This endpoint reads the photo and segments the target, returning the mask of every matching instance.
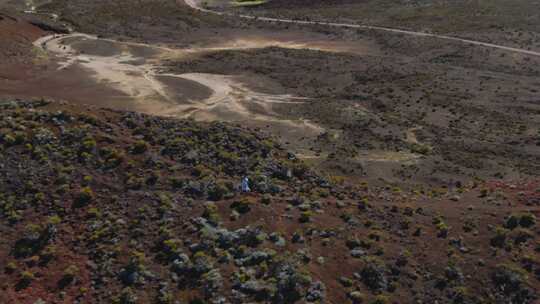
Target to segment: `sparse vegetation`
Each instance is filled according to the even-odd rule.
[[[59,18],[35,15],[31,26],[22,12],[13,21],[5,11],[0,12],[0,77],[7,85],[0,88],[2,94],[70,97],[68,102],[8,100],[0,105],[0,303],[346,303],[503,303],[532,304],[540,300],[537,220],[540,195],[537,110],[534,104],[540,62],[536,57],[457,42],[371,30],[283,23],[198,13],[178,2],[162,0],[139,1],[133,10],[133,0],[56,0],[37,9],[59,13]],[[468,3],[466,12],[457,9],[463,2],[419,3],[289,0],[219,2],[220,10],[299,19],[373,23],[420,30],[449,31],[453,35],[533,49],[538,48],[532,3]],[[65,56],[50,56],[29,70],[24,61],[25,52],[11,45],[29,45],[49,27],[56,32],[68,24],[77,32],[88,32],[111,39],[63,38],[58,46],[68,52],[60,70],[56,64]],[[108,64],[99,69],[120,74],[134,82],[108,81],[109,74],[78,78],[100,62],[119,59],[123,72]],[[190,76],[222,80],[220,89],[208,90],[204,81],[189,81]],[[140,109],[194,118],[179,119],[139,114]],[[95,108],[81,103],[135,110],[131,112]],[[157,75],[161,73],[182,76],[167,82]],[[242,178],[249,177],[249,191],[240,191]],[[41,51],[50,54],[53,40]]]

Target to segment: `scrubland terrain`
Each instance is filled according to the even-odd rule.
[[[269,2],[262,6],[236,9],[255,15],[292,18],[303,20],[332,21],[374,25],[388,27],[446,34],[488,42],[503,43],[507,45],[520,47],[528,49],[540,49],[540,7],[538,3],[524,0],[512,1],[501,0],[489,1],[469,1],[465,0],[451,1],[429,1],[377,0],[362,1],[342,0],[331,1],[280,0]]]
[[[512,303],[536,303],[540,296],[540,245],[538,219],[540,215],[540,66],[537,3],[528,1],[421,1],[273,1],[237,4],[220,1],[125,0],[115,1],[62,0],[26,2],[0,0],[0,267],[0,303]],[[431,33],[495,44],[491,46],[421,35]],[[240,179],[248,176],[251,192],[239,192]],[[403,33],[366,27],[357,24],[409,31]],[[333,26],[324,22],[344,23],[348,26]]]

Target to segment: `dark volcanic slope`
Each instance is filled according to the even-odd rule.
[[[167,303],[534,303],[540,286],[539,230],[536,218],[539,214],[540,195],[538,182],[492,183],[477,185],[457,185],[449,189],[419,189],[414,192],[404,192],[398,188],[374,188],[365,183],[359,186],[331,185],[270,140],[253,131],[219,123],[205,124],[160,118],[127,112],[118,112],[41,101],[3,103],[0,108],[0,303]],[[252,192],[243,195],[235,190],[242,175],[250,175]]]

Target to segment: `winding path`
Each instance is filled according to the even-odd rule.
[[[198,5],[196,0],[183,0],[185,4],[194,9],[201,12],[222,16],[228,16],[246,19],[272,22],[296,24],[307,25],[318,25],[339,28],[368,29],[402,34],[419,37],[426,37],[452,41],[468,44],[518,53],[528,55],[536,56],[540,57],[540,52],[524,49],[511,47],[490,43],[466,39],[450,36],[429,33],[412,31],[385,27],[377,26],[355,24],[339,23],[315,21],[310,21],[262,17],[248,15],[236,14],[225,12],[221,12],[203,8]]]
[[[269,94],[252,91],[234,76],[202,73],[188,73],[180,74],[159,72],[160,66],[147,60],[156,58],[151,56],[146,58],[140,57],[132,53],[128,47],[143,47],[159,51],[163,54],[172,53],[176,54],[204,52],[215,48],[173,49],[160,46],[118,41],[111,39],[104,39],[91,35],[80,33],[72,33],[63,35],[54,34],[42,37],[34,41],[34,45],[44,51],[57,56],[59,65],[58,70],[68,69],[73,65],[77,65],[91,71],[92,77],[108,86],[117,89],[133,99],[135,106],[141,111],[159,115],[185,118],[190,117],[200,120],[214,120],[218,119],[234,121],[250,121],[259,125],[271,123],[287,129],[296,129],[298,134],[311,134],[315,136],[325,131],[323,128],[303,119],[292,120],[282,117],[274,111],[273,104],[287,104],[296,105],[305,103],[306,98],[302,98],[286,94]],[[211,95],[206,98],[194,99],[187,97],[179,97],[162,81],[161,77],[181,79],[188,82],[197,83],[211,91]],[[114,55],[103,56],[87,52],[81,53],[74,45],[78,42],[96,43],[107,42],[113,43],[122,51]],[[134,64],[130,63],[139,59],[145,59],[144,63]],[[237,49],[233,47],[225,49]]]

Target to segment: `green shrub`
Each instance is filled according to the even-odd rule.
[[[449,231],[449,227],[443,222],[439,222],[436,226],[438,233],[438,237],[445,238],[447,237]]]
[[[205,209],[202,216],[211,222],[215,224],[219,223],[220,221],[220,216],[218,212],[217,206],[214,204],[206,204],[205,207]]]
[[[306,223],[310,222],[313,215],[313,212],[311,211],[305,211],[300,214],[299,222],[300,221],[302,223]]]
[[[292,170],[292,174],[297,177],[300,178],[302,178],[308,171],[309,173],[309,169],[307,165],[303,163],[301,163],[293,166]]]
[[[515,244],[518,245],[526,242],[530,239],[534,239],[534,234],[530,231],[528,229],[520,228],[512,231],[507,235],[509,235],[511,239],[513,239]]]
[[[196,176],[202,178],[207,176],[211,176],[213,172],[205,166],[201,164],[198,165],[197,165],[193,168],[193,172],[194,176]]]
[[[23,271],[21,274],[21,281],[24,283],[28,284],[34,280],[35,279],[35,275],[30,271]]]
[[[234,201],[231,205],[230,208],[240,213],[240,214],[244,214],[250,211],[251,209],[250,205],[252,204],[247,200],[243,199],[245,200]]]
[[[174,176],[172,177],[170,177],[169,180],[171,184],[172,187],[176,189],[182,188],[184,185],[184,180]]]
[[[502,227],[497,227],[495,231],[495,236],[491,238],[490,243],[492,246],[501,248],[505,247],[508,233],[509,231],[506,229]]]
[[[378,295],[369,303],[374,304],[386,304],[390,303],[390,298],[389,300],[388,296],[382,295]]]
[[[353,291],[348,294],[348,296],[352,302],[354,304],[358,304],[365,303],[366,301],[366,296],[360,292],[358,291]]]
[[[416,144],[417,143],[410,145],[410,149],[412,153],[416,153],[424,155],[426,155],[430,153],[432,149],[428,145]]]
[[[92,138],[91,137],[87,137],[83,139],[81,146],[81,152],[91,152],[95,149],[97,145],[96,141]]]
[[[482,198],[487,197],[489,193],[489,189],[485,188],[484,188],[480,190],[480,197]]]
[[[94,198],[95,197],[94,193],[91,188],[87,187],[83,187],[79,192],[76,197],[75,202],[78,206],[82,206],[87,204],[91,202]]]
[[[269,195],[263,195],[263,197],[261,199],[261,203],[266,205],[270,205],[272,200],[272,197]]]
[[[217,182],[214,186],[209,188],[208,193],[209,199],[215,201],[221,200],[229,191],[227,187],[222,183]]]
[[[5,267],[5,269],[6,273],[10,274],[16,271],[18,268],[17,264],[13,262],[9,262]]]
[[[363,210],[367,210],[369,206],[369,205],[368,201],[369,202],[368,198],[364,198],[358,202],[358,209]]]
[[[8,147],[17,145],[21,145],[27,141],[27,137],[26,133],[20,131],[16,131],[11,134],[7,134],[2,137],[2,140],[5,146]]]
[[[222,161],[234,164],[240,160],[240,157],[235,153],[222,150],[220,151],[218,151],[218,156]]]
[[[48,219],[48,223],[52,225],[56,225],[60,224],[62,220],[58,215],[53,215],[55,216],[50,216]]]
[[[340,277],[339,281],[342,286],[345,287],[351,287],[353,286],[353,282],[350,278],[344,277]]]
[[[510,215],[506,220],[504,224],[504,227],[508,229],[512,229],[516,228],[519,224],[519,219],[518,217],[514,215]]]
[[[149,186],[155,186],[158,181],[160,177],[158,172],[152,171],[151,171],[147,177],[145,179],[145,184]]]
[[[48,245],[41,251],[39,257],[40,255],[41,261],[44,265],[45,264],[52,260],[56,255],[57,251],[57,249],[55,245]]]
[[[182,243],[182,241],[178,239],[168,239],[164,241],[163,242],[163,247],[166,252],[171,253],[176,253],[180,247]]]
[[[534,214],[530,213],[527,213],[523,214],[513,214],[508,217],[505,221],[503,227],[504,225],[504,228],[512,230],[520,226],[524,228],[528,228],[533,227],[536,223],[536,218]]]
[[[532,226],[536,225],[536,219],[535,215],[531,213],[527,213],[527,214],[522,215],[519,221],[519,225],[522,227],[527,228],[534,227]]]
[[[128,180],[126,182],[126,186],[128,189],[135,190],[140,190],[142,187],[144,183],[144,179],[141,177],[133,176],[129,176]]]
[[[15,145],[16,141],[14,137],[12,135],[8,134],[6,135],[4,135],[3,138],[4,145],[9,146],[7,147]]]
[[[112,168],[116,167],[122,163],[125,157],[124,153],[113,148],[108,147],[104,147],[100,149],[100,155],[106,160],[105,163],[106,167]]]
[[[139,140],[133,145],[132,149],[132,153],[135,154],[140,154],[145,153],[148,149],[149,148],[148,143],[142,140]]]
[[[78,267],[74,265],[71,265],[65,269],[60,284],[61,288],[62,288],[71,283],[75,278],[79,272],[79,268]]]
[[[84,176],[83,179],[83,183],[84,185],[88,185],[93,181],[93,177],[91,176]]]
[[[98,218],[101,214],[101,213],[98,208],[93,207],[89,209],[88,208],[87,216],[90,218]]]

